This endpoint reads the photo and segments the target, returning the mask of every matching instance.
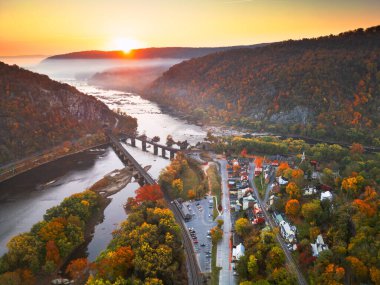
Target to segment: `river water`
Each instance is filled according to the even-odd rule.
[[[81,153],[46,164],[0,184],[0,255],[6,252],[6,245],[11,237],[23,232],[29,231],[32,225],[41,220],[46,210],[58,204],[66,197],[74,193],[83,191],[106,174],[117,168],[122,168],[123,165],[110,147],[102,149],[97,149]],[[112,109],[119,109],[138,119],[138,131],[150,137],[157,135],[164,141],[169,134],[177,140],[187,140],[192,144],[203,140],[207,130],[162,112],[156,104],[146,100],[135,94],[116,91],[106,91],[88,85],[83,81],[67,78],[55,78],[61,81],[76,86],[79,90],[96,97],[104,102]],[[105,217],[102,223],[96,226],[92,241],[88,245],[87,251],[89,260],[94,260],[100,251],[104,249],[112,237],[111,233],[121,221],[125,220],[126,216],[122,206],[128,197],[134,196],[134,192],[138,187],[137,183],[131,183],[112,197],[112,201],[105,210]],[[160,172],[170,161],[154,155],[149,152],[143,152],[138,148],[126,147],[142,166],[151,165],[150,174],[157,179]]]

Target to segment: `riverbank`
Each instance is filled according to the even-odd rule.
[[[3,168],[0,168],[0,183],[7,180],[12,178],[20,174],[31,170],[42,165],[79,153],[95,148],[104,147],[109,143],[105,141],[98,142],[88,145],[66,150],[60,147],[55,148],[48,151],[48,152],[29,157],[26,159],[18,161],[13,164],[9,164]]]
[[[86,258],[87,254],[87,248],[93,237],[97,225],[103,222],[105,210],[112,200],[109,196],[113,195],[123,189],[130,183],[134,173],[126,168],[114,170],[106,175],[91,186],[90,189],[80,193],[74,194],[67,198],[59,205],[48,210],[44,216],[44,221],[36,224],[28,234],[37,241],[48,244],[53,243],[53,248],[59,248],[60,253],[62,250],[62,242],[57,240],[62,238],[49,233],[49,227],[55,226],[59,223],[62,224],[62,234],[68,238],[72,238],[72,234],[78,236],[71,241],[73,248],[66,254],[62,256],[58,253],[53,255],[46,253],[46,257],[39,264],[40,269],[36,275],[37,284],[50,285],[52,280],[61,278],[65,273],[66,268],[71,261],[78,258]],[[18,262],[9,264],[11,270],[15,270],[20,266]],[[37,255],[43,251],[46,246],[42,246],[35,249]],[[7,255],[13,256],[15,253],[15,249],[10,247]],[[36,233],[33,229],[41,224],[41,229]],[[23,233],[13,238],[22,239]],[[54,263],[50,264],[52,256],[54,256]],[[30,269],[34,271],[37,269],[31,265]],[[75,244],[80,240],[80,244]],[[76,231],[73,227],[77,227]],[[80,235],[80,227],[82,233]],[[53,268],[53,264],[56,264]]]

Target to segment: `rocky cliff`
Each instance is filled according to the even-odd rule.
[[[0,62],[0,163],[8,162],[59,144],[65,141],[71,141],[87,135],[96,133],[103,130],[103,125],[117,126],[131,132],[135,131],[137,124],[135,119],[112,112],[106,105],[95,98],[84,94],[71,86],[54,81],[45,76],[22,69],[17,66],[10,66]]]

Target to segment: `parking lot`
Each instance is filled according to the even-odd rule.
[[[203,199],[198,201],[188,202],[184,203],[192,214],[192,217],[190,221],[186,222],[186,225],[188,229],[188,233],[193,241],[194,248],[200,268],[202,272],[211,272],[211,255],[212,245],[211,238],[207,233],[217,224],[213,220],[213,208],[209,206],[209,201],[213,197],[207,197],[207,199]]]

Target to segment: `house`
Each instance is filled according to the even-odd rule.
[[[272,194],[269,198],[269,206],[272,206],[274,204],[275,200],[279,199],[278,198],[277,196],[273,195]]]
[[[281,221],[279,225],[281,234],[284,239],[289,242],[292,243],[296,241],[296,232],[295,234],[296,228],[293,226],[292,226],[287,222],[283,220],[284,221]]]
[[[254,175],[257,176],[261,175],[261,174],[263,170],[263,168],[262,167],[258,167],[256,166],[254,170]]]
[[[281,185],[287,185],[288,183],[288,179],[284,178],[286,177],[281,176],[279,177],[278,178],[278,183]]]
[[[317,191],[316,187],[309,186],[304,188],[304,192],[303,194],[304,196],[308,196],[313,195],[317,193]]]
[[[279,165],[279,164],[278,160],[274,160],[273,162],[272,160],[271,166],[276,167],[280,166]]]
[[[330,193],[330,191],[326,191],[321,193],[321,197],[320,200],[322,201],[326,199],[330,200],[331,202],[333,198],[331,191]]]
[[[277,225],[280,225],[281,222],[284,221],[282,214],[273,213],[275,214],[273,214],[274,218],[274,219]]]
[[[243,197],[243,210],[245,210],[249,208],[253,207],[254,203],[256,203],[256,199],[251,195],[246,196],[248,197]]]
[[[311,243],[312,250],[314,258],[315,257],[317,257],[321,251],[328,250],[328,247],[324,242],[322,235],[320,235],[322,234],[318,235],[315,243],[313,244]]]
[[[244,257],[245,252],[245,248],[243,244],[242,243],[238,244],[234,249],[233,247],[232,256],[232,261],[236,261],[240,259],[243,255]]]

